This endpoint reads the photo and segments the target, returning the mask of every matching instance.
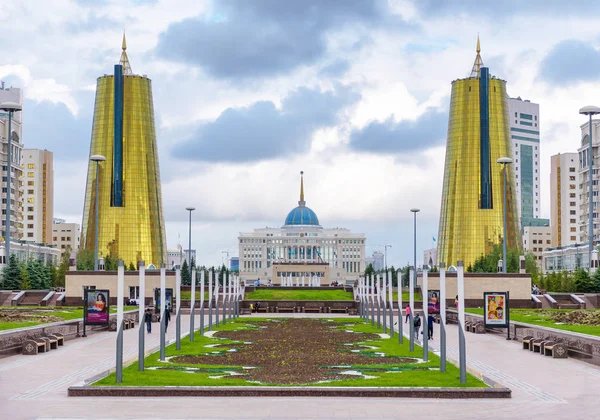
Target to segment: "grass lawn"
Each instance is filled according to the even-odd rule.
[[[28,306],[19,306],[17,307],[10,307],[0,308],[0,331],[33,326],[48,323],[72,320],[83,318],[83,307],[50,307]],[[9,320],[3,315],[9,312],[18,316],[15,321]],[[124,311],[137,310],[138,306],[125,306]],[[117,309],[115,304],[110,307],[112,313],[116,313]]]
[[[235,320],[219,327],[215,336],[209,337],[196,333],[195,342],[190,343],[186,336],[181,342],[181,350],[177,351],[174,344],[166,348],[166,361],[159,361],[159,351],[145,358],[145,371],[139,373],[136,362],[123,369],[123,383],[117,384],[113,373],[95,383],[96,386],[304,386],[352,387],[356,386],[381,387],[487,387],[482,381],[469,374],[465,385],[460,384],[458,367],[448,363],[446,372],[439,372],[439,357],[430,352],[428,363],[421,362],[422,349],[415,345],[415,351],[410,353],[408,338],[400,345],[397,338],[379,337],[381,331],[358,318],[314,319],[278,319],[245,318]]]
[[[191,291],[181,291],[181,299],[184,300],[191,300]],[[200,300],[200,292],[197,288],[195,294],[195,300],[198,301]],[[209,293],[209,292],[205,290],[204,297],[205,301],[208,301]]]
[[[546,327],[575,332],[597,336],[600,336],[600,325],[591,325],[571,324],[559,322],[554,318],[562,314],[566,314],[574,312],[573,310],[545,309],[510,309],[510,319],[513,321],[526,323]],[[481,315],[483,315],[483,308],[469,308],[465,312]],[[576,312],[582,312],[589,314],[600,314],[600,310],[580,310]]]
[[[323,288],[323,290],[289,290],[259,289],[252,292],[246,293],[245,300],[287,300],[310,301],[316,300],[327,301],[349,301],[353,300],[353,293],[340,290],[334,290]]]

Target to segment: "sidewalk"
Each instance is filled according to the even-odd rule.
[[[42,418],[46,419],[113,418],[142,419],[208,418],[221,419],[233,418],[314,419],[384,419],[403,418],[442,417],[448,419],[491,418],[592,418],[600,409],[600,368],[572,359],[553,359],[521,350],[519,343],[492,334],[480,335],[467,333],[467,354],[468,366],[513,389],[513,398],[508,400],[419,400],[331,398],[234,398],[234,404],[231,398],[67,398],[67,388],[113,367],[115,358],[115,333],[99,332],[88,337],[69,341],[59,350],[35,356],[18,355],[0,360],[0,418],[15,419]],[[138,329],[124,331],[124,360],[136,359]],[[449,325],[447,329],[448,356],[457,360],[457,326]],[[158,324],[153,324],[153,334],[147,335],[146,349],[159,346]],[[437,324],[431,346],[434,350],[438,347],[439,327]],[[182,333],[188,332],[189,316],[182,316]],[[175,323],[173,318],[169,326],[168,339],[174,339]],[[321,317],[325,314],[293,314],[305,317]],[[268,314],[272,316],[290,317],[286,314]]]

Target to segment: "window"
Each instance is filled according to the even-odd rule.
[[[34,186],[34,181],[28,181],[27,185],[30,186]]]
[[[570,176],[569,179],[570,177],[570,181],[576,181],[575,176]]]
[[[28,224],[27,227],[29,229],[33,229],[34,227],[34,225],[32,224]]]
[[[570,198],[576,198],[576,194],[574,193],[570,193]]]
[[[576,239],[576,237],[575,236],[571,236],[570,239],[571,241],[575,241]]]
[[[28,215],[28,220],[34,220],[34,216],[32,215]]]
[[[35,235],[31,232],[27,234],[27,237],[31,238]]]
[[[28,175],[26,176],[30,177],[34,177],[34,172],[28,172]]]
[[[570,202],[570,206],[572,207],[576,206],[576,203],[574,202]]]
[[[576,215],[576,211],[575,210],[571,210],[570,213],[570,215]]]
[[[570,219],[570,223],[576,223],[576,219]]]
[[[57,237],[53,237],[53,241],[57,242],[55,241],[57,241]]]
[[[34,199],[33,197],[29,197],[27,200],[28,203],[34,203]]]
[[[546,242],[549,246],[551,244],[551,240],[547,240]]]
[[[569,170],[569,172],[575,172],[575,168],[574,167],[570,167]]]
[[[570,230],[570,232],[576,232],[576,228],[575,227],[571,227]]]
[[[34,190],[33,189],[29,189],[28,192],[28,194],[34,194]]]
[[[35,164],[31,163],[28,164],[28,169],[33,169],[35,168]]]
[[[34,211],[34,207],[28,207],[27,210],[31,212]]]

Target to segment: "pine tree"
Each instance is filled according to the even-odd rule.
[[[52,285],[59,287],[65,287],[65,281],[66,273],[69,269],[70,258],[71,252],[71,248],[67,246],[67,248],[61,255],[61,259],[57,270],[56,271],[54,280]]]
[[[77,254],[76,259],[77,270],[90,271],[94,269],[94,256],[92,252],[81,247]]]
[[[15,254],[11,254],[9,258],[9,262],[7,266],[3,269],[2,278],[3,276],[3,287],[8,290],[18,290],[20,286],[22,278],[21,270],[20,265]]]
[[[136,268],[133,262],[130,262],[128,270],[131,271],[136,271]]]
[[[44,288],[44,279],[43,274],[39,260],[35,259],[30,259],[25,267],[26,271],[23,277],[27,276],[30,285],[32,289],[38,290]]]
[[[186,259],[184,261],[181,268],[181,281],[183,285],[190,285],[191,283],[190,273],[189,266]]]

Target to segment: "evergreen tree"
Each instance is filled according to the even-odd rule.
[[[25,267],[26,272],[23,277],[27,276],[27,278],[32,289],[38,290],[44,288],[44,274],[41,267],[41,263],[36,259],[30,259]]]
[[[595,288],[595,282],[600,280],[600,276],[598,274],[600,270],[596,270],[592,279],[590,277],[587,271],[579,267],[575,272],[573,286],[575,292],[584,293],[590,293],[594,292]]]
[[[65,251],[61,255],[60,262],[57,271],[56,269],[55,277],[53,282],[53,286],[60,287],[65,287],[65,281],[66,273],[69,269],[69,263],[71,252],[71,248],[67,247]]]
[[[94,256],[93,252],[81,247],[77,254],[76,259],[76,264],[77,270],[90,271],[94,269]],[[67,268],[68,271],[68,265]]]
[[[370,274],[371,275],[374,275],[375,273],[374,267],[373,267],[372,263],[368,263],[370,264],[366,267],[364,274],[365,278],[368,278]]]
[[[181,281],[183,285],[191,285],[190,270],[187,260],[184,260],[184,261],[181,268]]]
[[[2,275],[3,281],[3,288],[9,290],[18,290],[20,286],[22,278],[21,270],[20,265],[15,254],[11,254],[9,258],[9,263],[4,267]]]
[[[44,265],[43,266],[43,270],[45,274],[45,284],[44,288],[48,289],[52,287],[55,287],[56,283],[57,275],[57,268],[53,263],[49,263]]]
[[[133,262],[130,262],[128,270],[131,271],[136,271],[136,268]]]

